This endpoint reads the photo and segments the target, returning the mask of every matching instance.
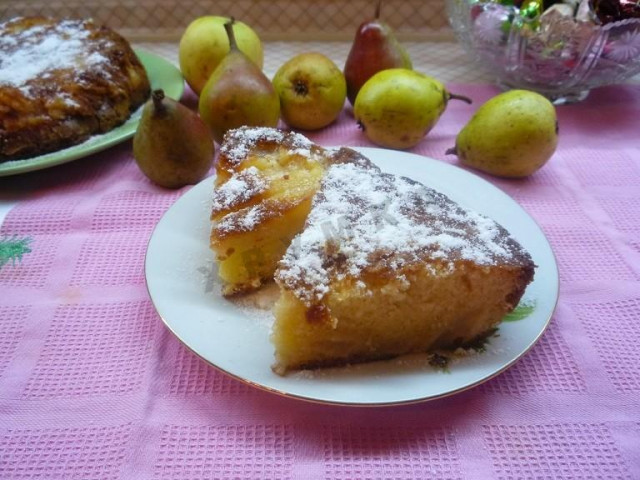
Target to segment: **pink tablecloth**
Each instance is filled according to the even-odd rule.
[[[640,88],[614,87],[594,91],[585,103],[558,108],[562,141],[552,161],[531,179],[516,181],[489,179],[519,201],[541,225],[555,250],[560,270],[561,298],[549,329],[531,352],[507,372],[468,392],[426,403],[386,408],[360,408],[317,405],[265,393],[221,374],[184,348],[161,323],[148,297],[142,268],[147,241],[156,222],[184,191],[167,191],[152,186],[134,165],[129,142],[92,157],[40,172],[0,179],[0,192],[38,186],[9,213],[0,230],[0,242],[14,241],[23,259],[0,266],[0,479],[151,479],[268,478],[327,479],[414,478],[461,479],[510,478],[640,478]],[[475,107],[453,101],[436,128],[415,151],[447,162],[444,152]],[[369,145],[346,113],[337,125],[310,137],[322,144]],[[492,87],[456,86],[453,90],[472,96],[476,106],[496,92]]]

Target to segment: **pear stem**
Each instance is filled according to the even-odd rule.
[[[231,17],[229,22],[226,22],[224,25],[229,41],[231,51],[235,51],[238,50],[237,44],[235,36],[233,29],[233,25],[235,22],[235,18]]]
[[[382,0],[378,0],[378,2],[376,6],[375,15],[374,17],[377,21],[380,17],[381,7]]]
[[[457,155],[457,150],[455,146],[446,150],[445,153],[447,155]]]
[[[165,110],[165,106],[163,102],[163,101],[165,97],[164,91],[161,89],[157,89],[152,92],[152,99],[154,106],[155,111],[158,112],[162,112]]]
[[[449,99],[459,100],[463,101],[468,104],[472,104],[472,100],[468,97],[461,95],[460,95],[449,93]]]

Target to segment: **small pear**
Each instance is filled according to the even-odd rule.
[[[133,150],[135,161],[144,174],[155,183],[166,188],[177,188],[196,183],[204,177],[212,166],[215,149],[210,131],[195,112],[172,99],[165,97],[163,90],[155,90],[143,109],[140,121],[133,139]]]
[[[547,98],[535,92],[524,90],[512,90],[493,97],[481,106],[457,136],[455,147],[447,151],[447,154],[456,154],[463,164],[497,176],[518,178],[530,175],[542,167],[551,157],[555,151],[558,140],[558,126],[555,107]]]
[[[342,111],[346,96],[346,84],[342,71],[335,65],[333,61],[324,55],[316,52],[310,52],[296,55],[280,67],[273,78],[273,84],[280,97],[281,112],[283,120],[292,128],[311,130],[316,130],[324,127],[335,121]]]
[[[224,24],[229,39],[230,50],[217,67],[203,88],[199,101],[199,109],[200,115],[204,121],[210,128],[216,141],[220,144],[226,131],[242,126],[256,126],[275,127],[280,117],[280,100],[271,82],[264,74],[243,52],[238,49],[234,35],[233,20]]]
[[[388,69],[375,74],[365,83],[356,98],[354,109],[355,118],[366,135],[371,141],[383,147],[398,149],[406,149],[417,145],[434,126],[444,111],[450,99],[458,99],[471,103],[467,97],[451,94],[438,80],[417,71],[406,69]]]
[[[376,9],[374,19],[363,22],[358,28],[344,67],[344,74],[347,84],[347,96],[352,106],[360,89],[369,78],[379,71],[391,68],[401,68],[412,69],[412,64],[409,54],[396,38],[391,27],[380,19],[381,0],[379,0]]]

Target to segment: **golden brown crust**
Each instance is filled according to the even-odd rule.
[[[218,171],[232,174],[242,169],[242,162],[253,156],[262,156],[279,152],[289,155],[297,154],[307,158],[311,158],[325,165],[351,163],[367,168],[376,168],[371,161],[361,154],[351,149],[343,147],[335,150],[325,148],[313,143],[301,134],[268,127],[242,127],[228,131],[225,135],[219,153],[217,164]]]
[[[525,292],[526,288],[533,280],[535,272],[535,265],[532,260],[526,261],[526,258],[520,257],[519,261],[523,263],[518,267],[520,269],[517,284],[512,292],[506,297],[505,301],[511,307],[510,311],[516,308]]]
[[[99,26],[88,20],[58,20],[40,17],[14,19],[0,25],[0,52],[10,66],[0,66],[0,72],[5,68],[13,68],[16,74],[15,80],[5,71],[0,77],[0,161],[20,159],[55,151],[82,142],[92,135],[106,132],[121,124],[149,97],[150,85],[144,68],[126,40],[118,34],[105,26]],[[22,55],[25,65],[17,63]],[[56,41],[60,48],[50,48]]]

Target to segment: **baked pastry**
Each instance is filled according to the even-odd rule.
[[[20,159],[58,150],[81,142],[95,134],[107,132],[125,121],[148,97],[150,90],[149,80],[143,66],[125,39],[107,27],[97,25],[89,20],[58,20],[41,17],[21,17],[0,24],[0,161]]]
[[[326,170],[330,165],[345,163],[375,168],[368,159],[351,149],[327,149],[314,144],[301,134],[263,127],[243,127],[227,132],[220,149],[216,170],[217,174],[212,204],[210,245],[219,264],[219,276],[224,281],[223,296],[252,291],[267,281],[271,281],[278,262],[284,254],[294,236],[302,230],[311,205],[311,201],[318,188]]]
[[[535,274],[532,259],[501,225],[479,214],[463,208],[444,195],[413,180],[381,172],[373,163],[351,149],[326,149],[314,144],[301,135],[270,128],[244,127],[228,132],[220,149],[212,206],[210,243],[219,263],[219,274],[224,282],[223,294],[227,296],[252,290],[275,277],[281,294],[274,308],[275,321],[272,334],[276,361],[274,370],[281,375],[291,370],[337,365],[396,357],[403,354],[461,347],[487,335],[515,307]]]
[[[409,179],[379,172],[375,169],[346,164],[330,166],[315,198],[304,229],[294,240],[281,261],[275,275],[281,293],[274,309],[275,319],[272,336],[276,357],[275,372],[283,374],[290,370],[338,365],[390,358],[404,354],[455,348],[469,344],[486,335],[516,306],[535,272],[532,259],[504,228],[488,218],[463,208],[444,195]]]

